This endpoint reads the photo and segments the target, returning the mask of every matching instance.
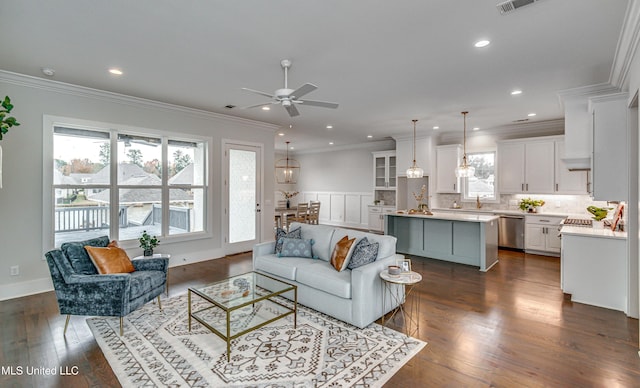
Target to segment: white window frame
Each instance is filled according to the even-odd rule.
[[[494,156],[494,193],[492,198],[483,197],[479,198],[482,203],[500,203],[500,195],[498,190],[497,173],[497,151],[494,149],[488,149],[486,150],[480,150],[471,152],[467,152],[467,156],[477,154],[485,154],[492,153]],[[469,197],[467,192],[468,184],[468,178],[461,178],[460,181],[462,191],[461,192],[461,202],[476,202],[477,198],[475,197]]]
[[[162,233],[161,239],[163,243],[168,243],[212,238],[211,186],[210,181],[211,170],[210,164],[213,138],[183,133],[179,133],[100,122],[48,115],[43,115],[43,228],[42,241],[43,251],[47,251],[55,248],[54,214],[55,208],[55,190],[65,187],[54,186],[53,181],[54,161],[53,148],[54,126],[100,131],[110,133],[111,155],[110,185],[78,185],[86,189],[103,188],[110,189],[110,209],[119,209],[119,189],[124,187],[129,188],[148,188],[151,186],[140,186],[120,185],[117,181],[117,137],[119,133],[162,138],[163,156],[162,165],[163,171],[162,184],[151,187],[162,191],[163,214]],[[167,174],[169,161],[168,148],[169,140],[200,142],[205,143],[204,180],[202,185],[191,185],[169,184]],[[164,221],[168,219],[170,205],[169,194],[169,189],[181,189],[186,188],[203,189],[204,202],[202,231],[177,234],[169,234],[169,223]],[[109,235],[111,239],[117,239],[119,230],[118,219],[118,211],[111,211]],[[120,241],[123,248],[138,248],[137,239]]]

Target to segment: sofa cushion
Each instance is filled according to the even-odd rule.
[[[275,241],[276,241],[274,253],[280,253],[282,248],[282,244],[281,239],[285,237],[289,238],[302,239],[301,232],[301,228],[296,228],[290,227],[290,231],[287,233],[283,228],[277,228],[276,232]]]
[[[384,258],[395,254],[397,237],[386,235],[382,235],[352,230],[336,228],[332,238],[332,243],[334,244],[347,234],[351,237],[355,237],[359,239],[366,237],[370,243],[375,242],[379,242],[378,253],[378,257]]]
[[[335,227],[325,225],[316,225],[299,223],[295,222],[290,225],[290,228],[301,228],[302,238],[314,240],[313,251],[314,256],[316,256],[320,259],[329,262],[333,248],[336,244],[331,242]]]
[[[351,299],[351,271],[349,270],[338,272],[328,263],[320,261],[311,261],[312,265],[302,266],[297,269],[296,277],[296,281],[307,286],[311,287],[342,298]]]
[[[349,239],[348,236],[344,236],[341,240],[337,242],[333,250],[330,262],[333,267],[338,271],[342,271],[346,268],[348,264],[349,258],[354,248],[355,238]]]
[[[289,257],[278,257],[274,254],[257,257],[254,261],[254,270],[257,270],[291,280],[296,280],[297,272],[300,268],[310,265],[317,262],[316,260],[311,260],[307,258]]]
[[[100,274],[127,273],[134,272],[135,269],[130,259],[124,250],[116,246],[100,247],[85,246],[91,260]]]
[[[313,258],[312,248],[313,240],[306,239],[302,239],[290,238],[285,237],[281,238],[282,242],[282,248],[280,253],[278,253],[278,257],[296,257]]]
[[[375,242],[369,242],[368,237],[364,237],[355,244],[355,247],[348,264],[348,268],[351,269],[357,268],[375,261],[377,258],[379,243]]]
[[[130,301],[140,296],[148,293],[152,290],[164,284],[166,279],[164,271],[137,271],[130,274],[131,278],[130,285],[131,288]]]
[[[86,246],[105,247],[110,243],[108,236],[100,236],[102,237],[75,242],[67,242],[62,244],[60,248],[67,258],[71,266],[77,274],[92,275],[98,274],[97,270],[84,247]]]

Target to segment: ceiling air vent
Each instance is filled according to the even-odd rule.
[[[497,4],[496,6],[502,15],[507,14],[512,12],[519,8],[529,5],[540,0],[508,0],[510,1],[505,1]]]

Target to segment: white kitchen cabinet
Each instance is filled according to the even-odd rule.
[[[556,140],[555,145],[555,194],[588,194],[587,179],[587,171],[569,171],[566,164],[563,160],[565,153],[565,140]]]
[[[614,234],[601,231],[593,231],[594,235],[589,235],[590,229],[584,235],[578,232],[566,233],[563,230],[562,239],[561,272],[561,287],[564,293],[571,294],[571,301],[622,311],[628,314],[629,288],[628,273],[627,242],[625,237],[608,236]]]
[[[560,223],[564,217],[556,216],[526,215],[525,220],[525,250],[528,252],[532,251],[538,253],[555,256],[559,254],[561,250],[561,242],[558,229]]]
[[[555,163],[555,148],[554,143],[557,138],[536,138],[514,141],[498,142],[498,166],[499,188],[500,193],[530,193],[537,194],[554,193],[555,183],[554,177]]]
[[[396,151],[382,151],[380,152],[374,152],[373,155],[374,181],[374,186],[375,190],[396,190]]]
[[[406,170],[412,165],[413,157],[413,137],[409,138],[394,138],[396,142],[397,170],[397,176],[406,176]],[[416,151],[416,161],[419,167],[424,170],[424,175],[427,176],[431,175],[431,163],[431,155],[434,155],[435,150],[433,146],[431,137],[417,137],[415,145]]]
[[[589,107],[593,117],[592,123],[593,127],[593,149],[591,170],[592,174],[592,195],[595,200],[617,201],[628,200],[628,174],[627,129],[628,122],[627,93],[618,93],[605,96],[594,97],[589,100]]]
[[[391,213],[395,212],[395,207],[389,206],[382,206],[368,205],[368,229],[372,231],[383,231],[384,223],[384,214]]]
[[[460,193],[460,185],[459,178],[456,177],[455,170],[461,163],[462,151],[462,146],[458,144],[436,147],[436,193]]]

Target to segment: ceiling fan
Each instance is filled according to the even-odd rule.
[[[276,90],[273,94],[247,88],[241,89],[247,91],[271,98],[273,101],[245,107],[246,109],[278,104],[283,106],[291,117],[299,116],[299,112],[296,106],[297,104],[335,109],[340,104],[330,102],[310,100],[302,100],[301,97],[317,89],[317,86],[310,83],[306,83],[297,89],[288,89],[288,70],[291,66],[292,62],[286,59],[281,61],[281,65],[284,71],[284,88]]]

